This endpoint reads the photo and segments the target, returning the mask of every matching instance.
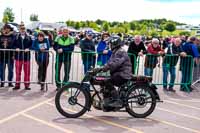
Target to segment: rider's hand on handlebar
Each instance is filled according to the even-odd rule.
[[[102,71],[104,69],[100,68],[94,68],[93,72],[96,73],[98,73]]]

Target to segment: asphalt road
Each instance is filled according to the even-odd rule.
[[[119,113],[111,112],[110,113],[98,111],[94,109],[90,112],[88,112],[80,118],[76,119],[69,119],[65,118],[57,112],[54,102],[55,90],[56,89],[55,85],[49,85],[49,89],[48,92],[40,92],[40,86],[36,84],[31,84],[31,91],[26,91],[22,89],[18,91],[13,91],[12,88],[5,87],[0,89],[0,133],[70,133],[131,133],[129,132],[143,133],[200,133],[200,87],[199,87],[191,93],[187,93],[179,91],[179,87],[176,85],[176,93],[164,92],[160,86],[158,91],[162,100],[165,101],[162,103],[158,103],[155,110],[148,118],[144,119],[140,119],[134,118],[124,112]],[[82,59],[79,57],[74,57],[79,59],[77,59],[71,64],[74,64],[73,71],[77,72],[73,75],[75,76],[71,75],[71,80],[80,80],[82,73],[82,68],[80,63],[81,62],[77,61]],[[53,73],[52,72],[53,66],[49,65],[48,72],[49,76],[47,78],[50,83],[51,81]],[[37,67],[32,72],[34,78],[31,79],[36,82],[37,76]],[[38,66],[32,65],[36,67]]]
[[[191,132],[200,133],[200,125],[199,127],[200,119],[200,92],[197,90],[195,90],[190,94],[178,91],[178,88],[176,93],[164,93],[161,88],[159,91],[161,97],[164,101],[164,103],[158,103],[156,108],[154,112],[148,118],[144,119],[137,119],[130,116],[126,112],[116,113],[110,113],[98,111],[93,108],[91,112],[87,112],[83,117],[76,119],[69,119],[65,118],[58,113],[55,107],[54,100],[55,90],[55,86],[51,85],[49,87],[49,92],[41,92],[38,85],[32,85],[30,91],[26,91],[22,89],[18,91],[14,91],[10,88],[0,88],[0,103],[1,107],[0,112],[0,133],[33,133],[37,132],[40,133],[44,132],[53,133],[107,133],[107,132],[114,133],[127,133],[132,132],[143,133],[141,132],[150,133],[154,133],[158,132],[165,133],[187,133]]]

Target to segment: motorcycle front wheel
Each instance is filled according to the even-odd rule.
[[[55,104],[58,111],[60,113],[64,116],[68,118],[76,118],[81,116],[87,111],[90,106],[90,97],[87,91],[83,89],[81,89],[80,84],[70,83],[69,84],[60,89],[57,93],[55,99]]]

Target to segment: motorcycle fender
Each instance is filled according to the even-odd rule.
[[[160,101],[160,97],[157,91],[157,87],[153,84],[152,85],[151,83],[150,88],[153,92],[156,97],[156,100]]]

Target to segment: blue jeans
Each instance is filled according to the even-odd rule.
[[[186,66],[181,66],[182,80],[181,79],[182,86],[181,84],[181,89],[186,91],[186,88],[185,87],[187,86],[189,89],[191,85],[192,73],[193,67],[190,66],[192,65],[184,65]],[[184,83],[185,85],[183,85]]]
[[[8,81],[12,81],[13,77],[13,72],[14,64],[14,60],[8,60],[10,61],[0,62],[0,79],[1,81],[5,81],[5,71],[6,65],[7,63],[8,71]]]
[[[153,68],[145,68],[145,72],[144,70],[145,76],[152,76],[153,74]]]
[[[85,61],[83,62],[84,68],[84,75],[91,67],[95,67],[95,62],[93,61]]]
[[[163,88],[167,88],[168,82],[167,80],[168,76],[168,72],[170,72],[170,81],[169,88],[173,88],[174,86],[174,84],[176,76],[176,70],[175,66],[169,66],[165,64],[163,64]]]

